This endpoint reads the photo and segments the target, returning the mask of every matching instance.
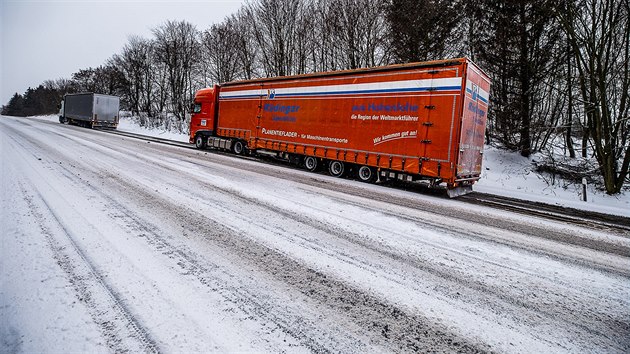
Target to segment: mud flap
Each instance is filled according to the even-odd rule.
[[[449,188],[447,189],[447,193],[450,198],[454,198],[467,194],[471,193],[473,191],[472,186],[473,185],[466,185],[464,186],[460,186],[453,188]]]

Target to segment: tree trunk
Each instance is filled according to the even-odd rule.
[[[566,138],[566,145],[569,152],[570,158],[574,159],[576,157],[575,150],[573,145],[572,136],[573,114],[572,77],[572,70],[571,63],[572,59],[571,48],[570,44],[568,42],[567,49],[567,88],[568,104]]]
[[[530,128],[531,124],[530,109],[530,79],[531,79],[528,60],[528,36],[526,22],[526,13],[525,4],[521,2],[520,9],[520,19],[521,23],[520,36],[520,71],[520,75],[519,80],[521,85],[520,100],[521,107],[520,112],[520,121],[521,125],[519,146],[521,155],[525,157],[529,157],[531,153],[531,135]]]

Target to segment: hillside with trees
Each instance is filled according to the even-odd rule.
[[[99,67],[82,69],[67,79],[50,80],[22,94],[16,93],[2,109],[2,114],[20,116],[54,113],[63,93],[89,91],[120,96],[122,109],[131,112],[143,126],[168,128],[183,131],[187,129],[186,115],[196,90],[218,83],[236,80],[358,68],[399,63],[467,56],[484,68],[493,80],[487,135],[488,141],[526,156],[543,151],[551,158],[539,168],[575,180],[597,176],[608,194],[619,193],[627,183],[630,164],[630,0],[525,0],[506,2],[482,0],[476,2],[433,0],[256,0],[247,3],[236,13],[206,29],[199,29],[185,21],[168,21],[154,29],[150,38],[131,36],[122,49]]]

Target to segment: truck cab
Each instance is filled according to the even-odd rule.
[[[217,99],[218,85],[216,85],[212,88],[208,88],[202,89],[197,92],[192,106],[189,141],[190,143],[194,143],[199,148],[205,148],[206,146],[208,137],[213,136],[216,130],[216,123]]]

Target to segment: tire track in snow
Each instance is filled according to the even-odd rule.
[[[149,332],[134,316],[129,310],[118,293],[110,287],[92,261],[75,241],[76,236],[70,230],[50,205],[33,182],[28,183],[33,188],[27,188],[28,179],[17,181],[25,200],[36,220],[60,268],[67,274],[69,282],[73,285],[78,299],[85,304],[94,321],[98,325],[107,344],[113,351],[125,353],[158,353],[159,349]],[[22,136],[31,144],[38,147],[38,141],[26,136],[6,124],[1,124],[15,134],[5,134],[19,149],[15,151],[24,151],[38,160],[42,160],[42,154],[32,150],[16,137]],[[52,218],[52,224],[47,224],[48,217]],[[34,195],[28,192],[32,191]]]
[[[349,198],[345,195],[341,196],[332,194],[341,192],[332,192],[325,195],[335,201],[386,215],[413,223],[420,227],[424,227],[429,226],[431,229],[449,234],[455,234],[459,237],[486,242],[486,243],[505,246],[511,249],[542,257],[548,257],[560,261],[581,266],[587,268],[594,268],[602,271],[627,277],[630,276],[630,269],[621,267],[617,264],[603,263],[598,263],[594,260],[585,256],[581,257],[573,253],[561,253],[560,251],[547,248],[543,249],[537,244],[520,242],[502,237],[491,236],[453,225],[449,225],[424,218],[420,219],[416,217],[403,215],[392,212],[384,208],[377,208],[355,200],[350,199],[362,198],[353,196]],[[609,253],[627,258],[630,257],[630,248],[619,245],[612,245],[608,252],[588,247],[584,248],[595,251]],[[523,236],[532,237],[536,237],[530,234],[523,234]],[[313,193],[313,191],[304,189],[306,192]],[[601,241],[603,244],[610,245],[612,244]],[[554,239],[549,241],[557,242]],[[574,246],[571,243],[566,245]],[[391,205],[399,206],[392,203]]]
[[[414,351],[431,351],[437,349],[448,351],[471,352],[484,352],[492,349],[488,346],[460,337],[440,324],[435,323],[420,315],[411,314],[395,305],[387,303],[375,296],[323,273],[287,256],[280,251],[252,241],[239,232],[189,208],[183,209],[181,205],[170,205],[170,201],[116,176],[110,176],[131,191],[141,197],[142,204],[166,218],[171,217],[193,228],[188,233],[202,235],[209,241],[280,281],[287,284],[300,293],[328,309],[327,313],[336,313],[349,319],[371,334],[370,338],[375,341],[370,345],[385,345],[393,350]],[[317,351],[334,351],[342,349],[319,344],[317,336],[305,337],[288,327],[283,328],[302,341],[311,349]],[[288,314],[277,314],[264,303],[258,307],[270,312],[277,323],[284,327],[283,323],[299,326],[300,321],[281,319]],[[247,301],[255,301],[256,294],[246,294],[245,298],[252,297]],[[353,351],[357,347],[347,346],[346,350]],[[197,263],[189,260],[192,265]],[[257,315],[265,316],[262,312]],[[300,315],[295,313],[290,316]]]
[[[623,332],[627,327],[627,323],[623,322],[614,322],[614,319],[609,325],[613,328],[610,328],[617,331],[621,330]],[[512,299],[504,295],[503,298],[507,299],[510,303],[522,306],[524,308],[531,308],[533,304],[529,303],[519,303],[518,296],[516,299]],[[545,317],[550,318],[554,316],[552,307],[554,302],[552,302],[546,307],[552,310],[550,312],[540,311],[540,314],[544,315]],[[171,171],[175,173],[181,173],[181,171],[171,168],[166,164],[161,164],[160,162],[161,167]],[[138,158],[147,162],[148,163],[156,163],[156,162],[143,156],[139,156]],[[447,276],[446,280],[454,275],[448,273],[442,272],[441,276]],[[580,327],[588,333],[589,331],[587,325],[581,325]],[[484,284],[478,284],[477,290],[486,288]],[[228,195],[234,196],[234,191],[223,191]],[[568,317],[573,317],[572,311],[567,311]],[[216,189],[216,186],[212,185],[205,185],[205,187],[214,188]],[[500,292],[496,291],[490,293],[496,296],[498,293],[500,296]],[[255,203],[259,201],[245,199],[246,201]],[[192,198],[201,198],[204,196],[197,195]],[[277,208],[272,208],[270,210],[277,212]],[[459,282],[464,283],[466,282],[460,279]],[[433,273],[436,273],[435,269],[433,269]],[[262,205],[268,208],[270,206]],[[573,321],[567,320],[568,323]],[[289,215],[290,218],[293,215]],[[475,288],[474,284],[472,288]],[[338,236],[340,234],[337,232]],[[198,180],[202,182],[204,181]]]
[[[311,240],[296,235],[292,236],[300,239],[309,247],[317,251],[357,265],[361,268],[368,270],[378,266],[374,263],[367,262],[366,259],[379,259],[385,256],[393,261],[391,265],[378,267],[379,271],[389,275],[389,279],[408,287],[414,288],[413,284],[402,282],[398,278],[400,272],[393,272],[394,268],[400,270],[400,264],[412,267],[412,272],[421,271],[414,278],[419,279],[424,278],[421,273],[426,273],[445,281],[445,295],[450,297],[457,293],[456,298],[463,299],[471,303],[487,297],[483,303],[490,310],[499,313],[509,313],[511,318],[517,322],[522,322],[522,317],[533,319],[545,318],[548,323],[556,324],[563,323],[567,331],[571,327],[579,328],[580,334],[575,333],[575,338],[585,338],[588,334],[594,341],[611,333],[628,333],[630,326],[629,322],[611,318],[605,313],[595,313],[584,304],[592,304],[600,299],[591,294],[582,302],[569,305],[566,301],[567,292],[572,292],[570,285],[566,284],[562,295],[556,293],[550,288],[538,287],[535,280],[526,277],[539,278],[536,274],[526,273],[521,282],[531,282],[532,287],[527,294],[520,293],[519,288],[501,287],[475,280],[453,269],[446,269],[399,252],[380,247],[358,235],[306,217],[293,213],[244,195],[237,191],[219,187],[197,178],[197,182],[202,187],[178,191],[194,200],[201,200],[205,195],[193,192],[199,190],[216,191],[232,198],[240,199],[244,205],[255,205],[279,215],[288,220],[292,220],[343,240],[361,248],[356,253],[365,256],[371,253],[371,257],[358,258],[340,250],[348,249],[348,244],[338,245],[313,245]],[[491,265],[520,273],[520,270],[493,262]],[[231,208],[224,205],[219,208],[227,209],[229,213],[238,214],[238,207]],[[262,229],[267,226],[258,222],[254,217],[248,221]],[[383,233],[397,235],[390,230],[381,229]],[[553,280],[540,278],[550,285]],[[479,258],[479,262],[489,262]],[[407,235],[397,234],[403,238]],[[176,185],[169,185],[175,189]],[[433,247],[437,245],[426,244]]]
[[[109,211],[109,215],[112,220],[119,219],[129,223],[130,228],[129,233],[150,243],[154,250],[169,257],[174,262],[173,267],[197,275],[201,274],[206,276],[198,278],[203,284],[215,291],[218,283],[214,279],[219,271],[207,267],[203,268],[198,264],[183,250],[172,246],[163,238],[160,230],[146,226],[150,221],[138,219],[133,219],[133,213],[122,205],[117,203],[101,185],[93,183],[96,181],[103,182],[104,173],[110,173],[103,170],[100,165],[94,166],[92,161],[87,162],[80,157],[72,156],[65,156],[55,152],[55,148],[49,149],[38,140],[28,137],[24,137],[25,141],[39,148],[40,151],[46,151],[46,155],[36,153],[31,149],[25,147],[26,151],[30,150],[31,154],[39,160],[51,155],[56,156],[63,160],[64,164],[51,163],[48,168],[54,169],[68,179],[68,183],[81,186],[92,195],[105,200],[110,205],[105,209]],[[262,347],[273,348],[263,344],[271,342],[267,337],[257,340],[263,343]],[[285,339],[285,345],[274,350],[284,351],[283,347],[292,347]],[[314,351],[321,352],[323,347],[313,346]],[[263,315],[265,309],[261,307],[258,311]],[[116,352],[125,351],[118,348],[114,348]],[[348,351],[355,346],[347,346]],[[115,330],[112,326],[106,329]],[[131,350],[131,352],[139,352],[139,350]],[[255,294],[249,294],[254,298]],[[77,160],[67,160],[73,158]],[[126,195],[125,191],[121,195]]]
[[[101,192],[101,196],[107,199],[113,208],[120,212],[119,216],[125,219],[130,230],[137,237],[143,238],[155,251],[170,258],[174,264],[185,276],[194,278],[210,290],[221,292],[225,299],[245,313],[273,323],[285,333],[297,339],[308,348],[315,352],[327,352],[333,349],[318,342],[317,337],[304,336],[302,332],[313,332],[314,323],[307,318],[303,318],[299,321],[291,317],[287,317],[286,313],[278,312],[277,306],[269,303],[270,300],[259,293],[246,288],[237,282],[225,280],[233,277],[229,270],[223,268],[184,246],[178,246],[164,238],[159,228],[153,225],[151,221],[142,218],[122,204]],[[110,175],[110,182],[114,181],[128,193],[138,194],[138,191],[132,191],[128,182],[120,180],[118,176]],[[336,342],[339,348],[350,351],[354,348],[361,347],[362,343],[346,339],[348,343]],[[214,228],[202,228],[189,231],[207,235],[209,230],[214,230]],[[179,207],[173,205],[166,210],[166,214]],[[334,338],[330,337],[328,342],[335,342]],[[229,237],[234,235],[221,234],[225,237]],[[184,219],[178,218],[179,223]],[[170,215],[164,215],[165,219]]]
[[[30,207],[30,212],[35,215],[39,226],[60,268],[65,272],[74,288],[78,299],[85,304],[94,321],[100,328],[109,348],[118,353],[158,353],[159,349],[156,343],[151,337],[147,329],[143,327],[128,309],[121,298],[107,283],[95,267],[92,262],[74,240],[73,235],[39,192],[35,186],[29,190],[35,191],[35,196],[30,195],[22,181],[18,181],[26,202]],[[44,223],[48,219],[46,215],[52,216],[54,225],[50,227]],[[34,200],[40,201],[45,208],[43,212]],[[61,232],[64,236],[64,241],[57,238]],[[57,233],[51,229],[57,229],[61,231]]]

